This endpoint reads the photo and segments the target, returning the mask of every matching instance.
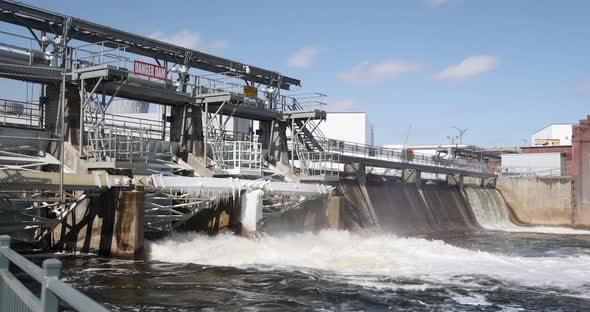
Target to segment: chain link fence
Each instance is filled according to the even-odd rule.
[[[9,233],[18,239],[28,240],[49,224],[59,210],[65,197],[63,190],[63,162],[65,98],[65,75],[63,69],[44,66],[34,66],[0,63],[0,219],[0,234]]]

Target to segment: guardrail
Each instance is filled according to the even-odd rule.
[[[337,177],[340,175],[339,158],[340,155],[337,153],[325,152],[303,152],[299,155],[300,157],[299,162],[301,170],[302,175],[307,176],[326,176]]]
[[[43,269],[37,266],[10,248],[10,236],[2,235],[0,238],[0,312],[28,311],[37,312],[57,312],[59,309],[59,301],[61,300],[74,309],[78,311],[99,312],[107,312],[108,310],[71,286],[59,279],[62,265],[60,261],[56,259],[48,259],[43,262]],[[11,262],[35,280],[41,284],[41,294],[40,298],[35,295],[12,274],[9,271],[9,266]]]
[[[72,52],[71,59],[73,63],[72,66],[79,67],[102,65],[111,65],[120,68],[127,68],[134,63],[127,55],[127,50],[128,46],[126,45],[111,41],[101,41],[101,42],[85,44],[80,46],[73,47]]]
[[[319,93],[304,93],[300,94],[294,94],[283,96],[281,96],[281,112],[300,111],[313,111],[315,110],[326,111],[327,108],[326,95]]]
[[[7,125],[22,126],[36,129],[40,129],[43,127],[41,107],[39,103],[0,99],[0,125]]]
[[[115,127],[104,127],[102,128],[90,128],[88,132],[88,144],[93,147],[88,151],[94,162],[114,161],[116,160],[133,162],[136,161],[142,161],[149,162],[150,159],[163,158],[173,158],[178,150],[169,142],[158,139],[150,139],[148,130],[144,129],[123,128]]]
[[[105,113],[104,126],[110,127],[135,130],[144,132],[147,138],[165,140],[167,135],[169,136],[170,130],[170,123],[159,120],[140,118],[140,113],[126,115]]]
[[[262,143],[243,141],[227,141],[225,142],[215,142],[211,143],[211,147],[214,153],[214,163],[218,168],[226,171],[231,174],[256,173],[256,175],[262,175]],[[216,159],[217,158],[215,154],[221,155],[220,159]]]
[[[363,158],[394,161],[437,167],[441,167],[458,169],[477,172],[490,172],[493,168],[484,161],[480,160],[452,159],[448,159],[432,155],[422,154],[407,150],[387,148],[379,146],[375,146],[330,139],[326,139],[318,142],[324,147],[324,151],[335,153],[345,156],[361,157]]]
[[[520,167],[500,167],[499,174],[504,177],[537,177],[535,176],[552,177],[563,176],[565,175],[562,168],[542,168]]]

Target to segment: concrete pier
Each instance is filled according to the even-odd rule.
[[[110,256],[133,259],[142,257],[144,245],[144,193],[140,190],[124,190],[120,188],[113,188],[103,192],[99,197],[85,198],[78,203],[71,214],[51,232],[50,244],[53,249],[73,252],[96,253],[102,256]]]
[[[241,197],[241,206],[240,217],[239,222],[241,226],[241,235],[249,237],[254,237],[256,233],[257,229],[257,225],[258,221],[262,218],[262,197],[264,193],[262,190],[244,191]]]

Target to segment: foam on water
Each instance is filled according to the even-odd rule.
[[[561,234],[590,234],[590,231],[578,230],[569,228],[549,226],[519,226],[514,224],[510,219],[509,211],[504,200],[499,192],[494,189],[477,188],[467,187],[465,190],[469,203],[478,222],[483,228],[491,230],[497,230],[511,232],[525,232],[538,233]]]
[[[228,235],[212,237],[195,234],[179,234],[164,240],[151,243],[151,259],[160,261],[178,263],[192,263],[210,266],[224,266],[264,270],[274,269],[307,271],[354,284],[379,288],[396,288],[400,286],[396,279],[418,279],[420,283],[437,287],[451,285],[478,287],[484,276],[519,286],[560,289],[571,295],[590,297],[590,256],[540,257],[536,258],[507,256],[459,248],[440,241],[420,238],[400,238],[388,234],[370,235],[353,234],[345,231],[323,231],[317,234],[308,233],[274,237],[268,236],[254,240]],[[422,286],[405,285],[418,288]]]

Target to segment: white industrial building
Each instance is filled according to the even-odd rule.
[[[374,138],[373,127],[368,118],[366,112],[328,112],[326,121],[322,122],[318,127],[322,131],[326,138],[343,141],[352,142],[360,144],[374,145]]]
[[[501,154],[502,172],[503,175],[523,175],[546,176],[566,176],[566,157],[564,153],[525,153],[523,154]]]
[[[531,136],[531,146],[567,146],[572,144],[572,134],[573,124],[552,124],[538,131]]]

